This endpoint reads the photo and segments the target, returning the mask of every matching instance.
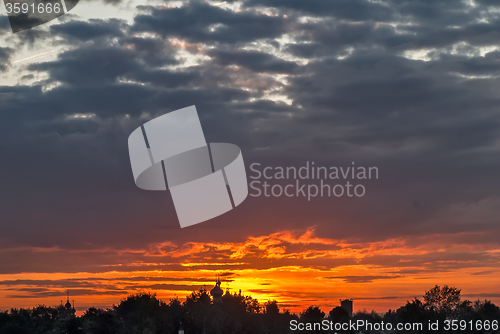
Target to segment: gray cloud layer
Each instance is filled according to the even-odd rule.
[[[140,247],[153,242],[195,240],[242,240],[249,235],[262,235],[286,229],[303,229],[315,225],[319,234],[328,237],[374,241],[392,237],[479,232],[480,236],[462,243],[498,242],[498,223],[500,158],[498,79],[500,52],[496,50],[500,18],[493,4],[487,1],[466,2],[448,1],[318,1],[251,0],[243,3],[239,12],[193,0],[179,8],[143,7],[131,25],[117,19],[80,21],[72,19],[50,28],[50,34],[27,34],[33,43],[64,43],[69,48],[53,61],[29,65],[32,74],[47,74],[47,78],[29,85],[0,86],[0,125],[1,243],[7,246],[90,248],[97,246]],[[380,181],[367,183],[367,195],[362,199],[327,199],[249,198],[238,210],[193,228],[180,231],[169,194],[136,190],[132,179],[126,144],[130,131],[154,116],[193,104],[197,106],[208,142],[234,142],[242,148],[245,161],[278,166],[303,166],[307,160],[320,165],[368,165],[380,168]],[[0,71],[6,71],[13,50],[0,48]],[[189,59],[196,59],[197,66],[185,67]]]

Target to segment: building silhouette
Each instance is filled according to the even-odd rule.
[[[221,282],[219,277],[218,277],[216,282],[216,286],[210,291],[210,294],[213,298],[213,302],[214,304],[218,303],[222,303],[222,297],[224,292],[223,291],[220,286],[221,286]]]
[[[59,320],[63,322],[75,317],[76,311],[74,307],[74,300],[73,302],[73,306],[70,302],[69,295],[69,290],[67,293],[67,302],[64,306],[62,303],[62,300],[60,305],[58,308],[59,316]]]
[[[348,312],[350,318],[353,314],[353,301],[350,299],[340,300],[341,306],[340,304],[341,308],[342,308]]]

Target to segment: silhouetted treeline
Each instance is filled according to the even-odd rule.
[[[422,300],[416,298],[394,311],[390,310],[385,314],[358,312],[351,318],[346,310],[340,307],[335,307],[326,313],[317,306],[311,306],[297,315],[281,309],[276,301],[269,301],[262,304],[252,297],[226,293],[222,298],[222,303],[212,303],[210,296],[205,289],[194,292],[184,300],[172,299],[167,303],[160,300],[153,294],[143,293],[129,296],[111,309],[106,310],[90,308],[81,317],[74,317],[61,321],[61,308],[39,306],[32,309],[23,309],[0,313],[0,334],[7,334],[165,334],[178,334],[181,327],[185,334],[230,334],[330,333],[489,333],[500,333],[493,325],[495,321],[500,321],[500,309],[489,300],[472,302],[462,299],[458,289],[446,286],[442,287],[437,286],[426,292]],[[371,324],[373,328],[353,329],[352,324],[362,322]],[[397,330],[398,324],[419,324],[423,326]],[[429,329],[429,324],[439,323],[439,329]],[[446,322],[450,327],[447,331]]]

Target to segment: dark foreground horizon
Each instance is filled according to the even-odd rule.
[[[352,314],[352,304],[350,309],[344,305],[335,307],[326,313],[320,306],[310,306],[298,314],[292,313],[286,309],[281,309],[276,299],[261,303],[257,299],[237,293],[222,292],[219,282],[210,292],[203,288],[190,294],[183,302],[177,298],[172,299],[167,303],[157,298],[155,294],[147,293],[139,293],[129,296],[111,309],[105,310],[91,307],[81,316],[76,316],[74,307],[68,299],[66,304],[55,307],[40,305],[31,309],[14,309],[0,313],[0,334],[53,334],[57,333],[76,334],[226,334],[275,333],[456,333],[499,333],[500,308],[490,301],[471,301],[461,298],[461,290],[453,287],[437,285],[424,293],[423,300],[415,298],[396,310],[389,310],[383,314],[363,310]]]

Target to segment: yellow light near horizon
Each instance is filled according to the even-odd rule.
[[[353,298],[355,310],[367,309],[382,312],[400,307],[413,298],[422,296],[424,292],[437,284],[454,286],[462,289],[465,298],[473,300],[489,292],[493,302],[499,303],[500,288],[497,283],[500,269],[497,262],[491,261],[481,264],[470,258],[465,261],[442,255],[461,254],[487,254],[493,258],[500,254],[496,244],[476,246],[444,243],[440,235],[428,236],[424,242],[417,240],[394,239],[370,243],[355,243],[316,237],[313,229],[301,234],[288,231],[284,231],[262,236],[250,237],[239,243],[191,242],[179,245],[169,241],[150,245],[147,249],[92,250],[89,256],[106,255],[106,264],[94,267],[100,272],[0,274],[0,311],[15,307],[30,307],[42,304],[55,306],[66,298],[66,289],[70,291],[79,313],[90,307],[108,308],[131,294],[150,292],[167,302],[172,298],[178,297],[182,300],[192,292],[204,287],[209,290],[213,287],[217,276],[222,277],[224,290],[229,288],[232,293],[238,293],[240,289],[244,295],[250,295],[263,303],[269,300],[277,300],[281,306],[298,313],[310,305],[320,306],[325,312],[338,305],[339,299]],[[55,248],[35,248],[31,252],[50,255],[51,259],[61,253],[72,255]],[[374,259],[392,259],[386,263]],[[170,270],[159,270],[170,266],[177,268]],[[431,262],[426,261],[429,257],[437,257]],[[80,257],[82,251],[74,251]]]

